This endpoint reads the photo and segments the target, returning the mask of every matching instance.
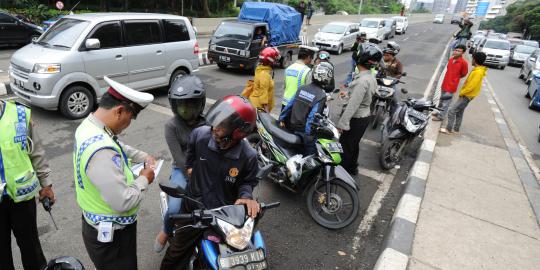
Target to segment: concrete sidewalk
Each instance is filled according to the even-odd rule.
[[[539,196],[538,183],[526,173],[529,169],[520,152],[492,95],[488,85],[484,85],[481,95],[472,101],[466,111],[460,135],[439,135],[435,149],[417,222],[408,269],[537,269],[540,265],[540,235],[538,215]]]

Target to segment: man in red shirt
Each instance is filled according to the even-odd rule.
[[[454,48],[452,56],[448,61],[446,73],[441,86],[442,90],[440,105],[442,111],[438,112],[434,112],[433,121],[442,121],[446,117],[453,95],[457,90],[460,80],[467,75],[468,71],[468,63],[462,56],[466,50],[466,46],[460,44]]]

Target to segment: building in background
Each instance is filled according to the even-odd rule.
[[[475,14],[477,16],[481,17],[485,17],[487,13],[490,6],[491,2],[490,0],[481,0],[477,2],[477,4]]]
[[[435,13],[447,13],[449,7],[451,2],[450,0],[433,0],[433,5],[432,12]]]
[[[468,0],[458,0],[455,7],[453,12],[456,13],[461,13],[465,11],[467,6]]]
[[[468,0],[466,5],[465,12],[470,15],[471,14],[476,14],[477,4],[478,6],[478,0]]]

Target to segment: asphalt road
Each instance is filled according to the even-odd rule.
[[[525,98],[527,86],[522,80],[518,78],[520,67],[516,67],[508,66],[505,70],[493,69],[489,69],[487,77],[488,80],[510,118],[515,125],[526,146],[531,153],[533,158],[538,166],[540,166],[540,144],[538,140],[540,120],[540,112],[527,108],[531,99]]]
[[[259,226],[265,238],[270,254],[269,263],[273,269],[371,269],[376,261],[384,235],[402,191],[401,187],[413,160],[410,156],[403,163],[400,169],[390,174],[382,174],[377,161],[379,132],[369,130],[361,144],[360,161],[360,175],[355,178],[360,187],[360,200],[361,208],[357,220],[347,228],[336,231],[327,230],[315,224],[307,213],[304,197],[285,191],[270,183],[261,182],[255,193],[260,201],[268,202],[281,201],[281,207],[266,213]],[[41,242],[47,258],[63,255],[70,255],[79,258],[88,268],[92,268],[84,247],[80,231],[81,224],[80,211],[75,201],[72,158],[73,134],[80,121],[68,121],[57,112],[49,112],[34,107],[33,116],[45,145],[53,171],[51,175],[58,200],[52,211],[60,230],[55,230],[47,214],[39,206],[38,221]],[[423,94],[451,33],[457,27],[448,24],[438,25],[424,23],[411,25],[406,35],[394,38],[403,47],[399,56],[409,76],[404,79],[411,96],[419,97]],[[168,103],[165,89],[150,91],[156,96],[155,105],[141,113],[121,138],[125,143],[146,151],[166,160],[158,179],[167,180],[171,158],[164,140],[163,126],[168,117]],[[162,254],[155,254],[152,249],[154,239],[161,226],[158,185],[153,184],[149,189],[142,204],[138,224],[138,257],[140,269],[158,269]],[[232,93],[240,93],[249,75],[236,71],[223,71],[212,65],[201,68],[196,74],[206,83],[210,100]],[[337,81],[343,80],[350,67],[350,51],[340,56],[332,55],[332,61],[336,66]],[[276,96],[281,98],[283,85],[283,69],[275,71]],[[13,241],[17,267],[21,268],[18,251]]]

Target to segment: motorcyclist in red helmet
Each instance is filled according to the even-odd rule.
[[[256,123],[256,111],[246,98],[238,96],[226,96],[218,101],[211,107],[206,116],[207,125],[196,129],[191,133],[188,145],[185,165],[190,178],[187,187],[187,195],[200,201],[204,204],[205,208],[210,209],[233,204],[246,204],[248,215],[254,218],[260,210],[260,206],[253,198],[252,194],[254,187],[258,184],[257,175],[259,169],[257,161],[257,153],[244,138],[254,130]],[[189,263],[189,259],[196,245],[202,236],[203,230],[187,228],[176,232],[162,261],[161,269],[183,269]],[[189,213],[201,207],[189,201],[183,201],[181,213]]]
[[[245,90],[242,95],[248,98],[252,105],[258,109],[262,109],[267,112],[271,112],[274,106],[274,90],[273,69],[273,65],[277,63],[280,59],[280,54],[278,50],[272,47],[267,47],[260,52],[259,57],[260,64],[256,67],[255,74],[253,81],[253,87],[251,92]]]

